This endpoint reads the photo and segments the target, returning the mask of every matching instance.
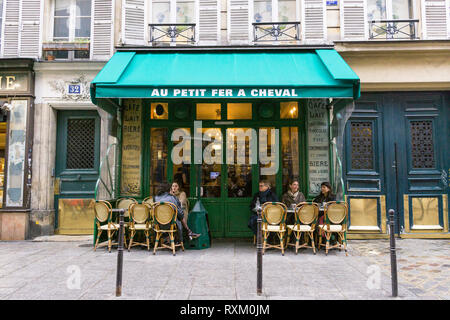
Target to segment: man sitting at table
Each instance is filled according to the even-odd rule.
[[[253,198],[250,205],[250,209],[252,210],[252,214],[248,222],[248,226],[253,232],[255,236],[257,233],[257,213],[255,209],[259,206],[262,206],[266,202],[278,202],[278,198],[275,192],[272,191],[270,187],[270,182],[266,180],[259,181],[259,192],[256,193]]]
[[[198,238],[202,234],[198,234],[191,231],[184,219],[184,212],[181,203],[178,198],[174,195],[170,193],[171,186],[167,183],[163,183],[159,186],[157,194],[154,198],[154,202],[169,202],[173,204],[177,207],[177,218],[176,222],[180,241],[182,241],[183,237],[183,227],[185,228],[190,239]]]
[[[305,202],[305,198],[304,194],[300,191],[299,190],[299,181],[295,179],[289,181],[289,188],[286,193],[283,194],[282,199],[281,201],[286,205],[288,209],[294,209],[293,207],[298,204],[302,202]],[[288,214],[286,220],[286,225],[290,225],[294,224],[295,220],[295,214]]]

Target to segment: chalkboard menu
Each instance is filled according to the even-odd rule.
[[[141,113],[142,101],[139,99],[124,99],[122,137],[122,162],[121,185],[121,195],[134,196],[139,196],[141,188],[141,138],[142,134],[141,117]]]
[[[329,132],[328,119],[326,105],[326,100],[322,99],[313,99],[308,101],[308,163],[309,185],[309,194],[319,194],[321,182],[330,181],[329,152]]]

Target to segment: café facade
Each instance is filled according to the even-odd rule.
[[[113,156],[104,158],[96,191],[96,199],[130,197],[140,200],[155,194],[160,183],[177,181],[189,197],[191,209],[197,199],[201,200],[208,213],[210,231],[213,237],[246,237],[252,235],[246,224],[251,213],[249,207],[251,198],[258,190],[258,182],[267,179],[280,198],[286,190],[290,180],[298,178],[301,190],[309,200],[320,192],[320,183],[330,180],[339,199],[345,199],[342,171],[343,130],[360,92],[359,78],[331,46],[314,48],[276,48],[253,50],[249,48],[191,48],[136,50],[119,49],[91,83],[91,101],[114,117],[118,143],[108,150]]]

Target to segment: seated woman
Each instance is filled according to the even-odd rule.
[[[313,201],[321,206],[323,203],[336,200],[336,196],[332,193],[331,186],[329,182],[323,182],[321,185],[321,193],[317,196],[315,197]],[[323,211],[319,211],[319,224],[323,224]]]
[[[299,191],[299,181],[294,179],[289,182],[289,188],[286,193],[283,194],[282,197],[281,201],[286,205],[288,209],[291,209],[297,204],[305,201],[305,197],[303,193]],[[286,224],[290,225],[294,224],[295,220],[295,214],[288,214],[286,220]]]
[[[257,233],[257,214],[254,209],[259,205],[260,206],[266,202],[278,202],[278,198],[275,192],[272,191],[270,187],[270,182],[266,180],[259,181],[259,191],[254,196],[250,205],[250,209],[253,211],[248,223],[248,226],[253,232],[255,236]]]
[[[175,196],[176,197],[177,197],[181,204],[181,208],[182,208],[184,213],[184,217],[183,219],[187,225],[188,218],[188,214],[189,210],[188,205],[186,193],[183,191],[181,191],[181,188],[178,182],[173,182],[170,189],[170,194]]]

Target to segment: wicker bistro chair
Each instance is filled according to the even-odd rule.
[[[314,239],[314,233],[318,218],[319,208],[316,203],[308,202],[300,202],[295,208],[295,225],[287,225],[288,230],[288,234],[287,239],[289,239],[291,233],[293,232],[295,236],[296,240],[295,244],[287,242],[287,246],[295,246],[296,254],[298,253],[298,249],[304,247],[313,249],[313,253],[316,254]],[[308,244],[308,239],[305,236],[304,243],[300,245],[300,240],[302,233],[306,233],[311,241],[310,247]]]
[[[262,205],[262,231],[264,240],[263,245],[263,255],[266,248],[274,248],[281,249],[283,256],[284,254],[284,238],[286,231],[286,225],[285,223],[286,219],[287,209],[286,205],[280,202],[267,202]],[[280,241],[280,245],[273,245],[267,243],[268,237],[270,233],[277,233]]]
[[[125,221],[126,221],[124,225],[125,225],[127,228],[130,221],[130,212],[129,207],[130,209],[131,204],[135,203],[139,203],[138,202],[136,199],[132,198],[121,198],[116,201],[116,207],[119,209],[127,209],[127,210],[124,215]]]
[[[345,202],[337,201],[332,201],[325,204],[324,219],[324,224],[318,226],[320,230],[322,230],[326,238],[326,244],[322,244],[322,236],[320,236],[319,241],[319,250],[321,246],[325,246],[327,255],[329,249],[337,248],[341,250],[343,245],[347,257],[348,256],[347,247],[347,242],[346,235],[348,212],[348,207]],[[337,234],[337,240],[336,245],[330,246],[330,238],[333,233]]]
[[[164,248],[171,249],[174,255],[176,255],[175,251],[177,246],[180,246],[184,252],[184,246],[181,238],[179,244],[175,244],[175,235],[173,234],[177,232],[177,226],[176,222],[177,214],[177,207],[173,204],[169,202],[156,202],[153,207],[153,230],[155,231],[156,235],[153,254],[156,254],[157,249],[162,249]],[[160,239],[163,233],[168,233],[170,238],[170,246],[161,242],[161,246],[158,247]]]
[[[141,204],[137,203],[132,203],[129,210],[130,212],[130,222],[129,226],[130,234],[130,239],[128,248],[128,252],[132,246],[141,245],[147,246],[147,250],[150,250],[150,233],[152,225],[151,212],[151,208],[148,204],[144,203]],[[135,234],[139,231],[143,231],[146,238],[146,242],[133,242]]]
[[[151,207],[154,205],[154,201],[152,196],[148,196],[150,197],[146,197],[142,202],[142,203],[146,203],[147,204]]]
[[[97,201],[94,206],[94,210],[95,214],[97,229],[97,237],[96,242],[94,247],[94,251],[96,251],[100,237],[103,231],[106,231],[108,236],[108,251],[111,252],[112,242],[112,238],[116,231],[118,231],[120,226],[112,221],[112,207],[110,203],[106,201]]]

